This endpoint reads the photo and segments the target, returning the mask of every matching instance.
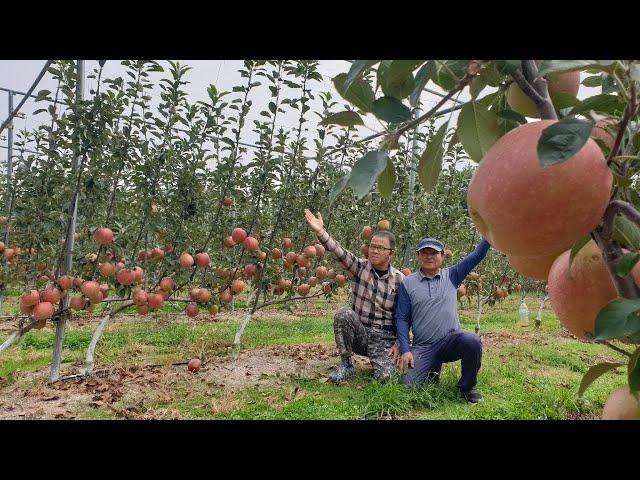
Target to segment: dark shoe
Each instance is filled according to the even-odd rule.
[[[355,373],[355,370],[353,366],[350,361],[345,361],[343,360],[341,364],[333,370],[333,371],[328,377],[329,381],[336,383],[340,383],[345,381]]]
[[[483,401],[483,398],[481,394],[474,388],[467,392],[461,391],[462,396],[463,396],[468,403],[476,404]]]

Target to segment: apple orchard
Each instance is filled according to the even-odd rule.
[[[96,81],[87,98],[77,98],[76,63],[55,60],[47,73],[57,81],[56,91],[40,91],[42,125],[35,130],[18,132],[13,172],[3,187],[1,302],[19,294],[18,328],[0,347],[0,355],[33,329],[55,327],[50,381],[58,381],[65,327],[81,316],[99,315],[100,321],[87,352],[83,376],[94,372],[94,351],[107,324],[118,314],[154,315],[170,306],[188,316],[215,315],[240,301],[244,313],[232,345],[237,358],[244,329],[258,310],[278,304],[304,301],[350,291],[349,277],[318,242],[303,220],[303,208],[322,212],[328,232],[350,250],[366,257],[368,241],[375,230],[391,230],[398,239],[393,265],[408,274],[415,268],[413,247],[420,238],[431,235],[445,241],[447,261],[456,262],[469,253],[483,235],[493,246],[489,254],[458,290],[461,303],[476,307],[478,333],[483,308],[509,296],[548,292],[548,302],[564,327],[579,341],[602,343],[624,356],[625,362],[597,364],[588,370],[580,386],[580,394],[603,373],[626,370],[627,385],[611,393],[602,418],[640,418],[640,352],[640,196],[638,192],[640,128],[638,96],[640,65],[634,61],[574,60],[434,60],[354,61],[349,70],[331,79],[340,98],[321,90],[317,61],[244,61],[241,84],[226,92],[210,85],[207,101],[190,102],[183,88],[189,67],[175,62],[125,61],[126,77],[103,78],[104,61],[89,75]],[[366,115],[377,118],[382,130],[364,138],[357,134]],[[444,92],[428,111],[420,106],[421,93],[430,86]],[[278,125],[281,115],[293,112],[297,115],[297,128],[289,130]],[[253,105],[257,90],[270,92],[268,105]],[[448,109],[463,91],[470,99]],[[585,86],[597,92],[590,96],[578,95]],[[256,140],[251,146],[243,140],[250,132]],[[191,371],[200,368],[200,360],[188,364]]]

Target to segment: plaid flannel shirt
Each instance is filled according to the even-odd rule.
[[[351,274],[352,280],[352,308],[363,324],[381,326],[395,326],[395,310],[399,290],[404,278],[404,274],[390,265],[387,274],[379,277],[369,260],[365,258],[359,258],[344,248],[326,232],[317,237],[326,249],[331,252],[336,260]]]

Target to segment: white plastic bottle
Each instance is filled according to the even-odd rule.
[[[519,325],[525,327],[525,326],[529,326],[529,311],[524,299],[525,298],[523,298],[519,308]]]

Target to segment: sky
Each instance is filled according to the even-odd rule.
[[[208,100],[206,91],[209,84],[214,84],[219,91],[230,90],[234,86],[243,84],[246,80],[240,76],[238,70],[243,68],[243,60],[177,60],[193,68],[187,74],[187,79],[190,83],[183,87],[187,91],[192,102]],[[22,92],[26,92],[38,75],[46,60],[0,60],[0,87]],[[350,62],[342,60],[320,60],[318,69],[324,79],[313,87],[316,99],[310,103],[311,108],[306,117],[310,120],[305,124],[308,136],[313,137],[317,128],[318,117],[310,112],[322,111],[322,103],[317,93],[321,91],[330,91],[334,100],[343,101],[334,88],[331,79],[339,73],[345,73],[349,70]],[[37,102],[30,98],[21,109],[25,117],[14,119],[15,131],[36,128],[42,123],[46,123],[50,118],[47,112],[33,115],[34,111],[45,106],[46,102]],[[250,98],[253,102],[248,124],[254,119],[260,119],[259,114],[271,100],[268,89],[260,87],[252,91]],[[277,125],[294,130],[298,124],[298,111],[291,109],[285,114],[278,114]],[[370,114],[364,117],[365,127],[359,127],[359,136],[366,136],[382,130],[382,124]],[[112,78],[124,75],[125,69],[118,60],[111,60],[106,63],[103,73],[103,78]],[[55,91],[56,81],[47,73],[35,89],[34,94],[43,89]],[[6,119],[8,110],[8,93],[0,90],[0,121]],[[435,105],[440,97],[426,92],[421,99],[425,108]],[[90,73],[99,66],[97,60],[86,60],[85,65],[85,75]],[[248,127],[241,141],[254,144],[256,140],[256,136]],[[95,80],[87,79],[85,86],[85,96],[89,96],[89,90],[95,87]],[[7,148],[0,148],[0,162],[5,165],[7,157]],[[6,129],[0,136],[0,145],[7,146]],[[22,99],[22,95],[14,95],[14,108]],[[159,89],[151,94],[159,101]],[[460,97],[460,101],[466,101],[464,92]],[[162,65],[167,66],[167,61],[161,61]],[[431,88],[439,90],[436,86],[430,85]],[[165,74],[157,74],[159,78]],[[451,107],[454,102],[448,102]]]
[[[214,84],[218,90],[230,90],[234,86],[244,84],[246,80],[240,76],[238,70],[243,67],[243,60],[178,60],[192,68],[187,75],[188,84],[183,87],[188,93],[191,102],[208,100],[206,91],[209,84]],[[0,87],[23,92],[27,91],[45,64],[45,60],[0,60]],[[330,91],[334,100],[343,101],[334,89],[331,79],[339,73],[347,73],[351,64],[344,60],[320,60],[318,69],[324,80],[313,87],[316,99],[310,103],[311,109],[307,114],[308,122],[304,124],[308,130],[305,136],[314,137],[319,118],[311,112],[320,112],[323,108],[317,92]],[[24,128],[33,129],[49,121],[49,114],[45,112],[33,116],[34,111],[48,104],[29,99],[21,109],[24,118],[14,118],[15,132]],[[269,90],[265,86],[255,89],[250,97],[253,103],[247,124],[252,125],[251,120],[260,118],[258,113],[264,109],[271,99]],[[361,137],[383,130],[382,125],[373,115],[369,114],[364,117],[365,126],[357,128]],[[297,129],[299,112],[289,108],[286,114],[279,114],[277,124],[285,128]],[[118,60],[108,60],[103,71],[103,78],[112,78],[124,75],[125,69]],[[43,89],[55,91],[56,82],[48,72],[35,89],[34,94]],[[437,103],[441,98],[429,92],[423,92],[421,99],[423,112]],[[8,93],[0,90],[0,121],[4,121],[8,114]],[[252,144],[256,142],[256,134],[251,132],[251,128],[246,128],[246,132],[240,140]],[[85,60],[85,74],[91,74],[98,66],[97,60]],[[581,87],[579,98],[599,93],[590,88]],[[0,163],[4,168],[7,158],[8,149],[0,147]],[[89,96],[89,90],[95,86],[95,80],[87,79],[85,86],[85,96]],[[467,102],[470,98],[467,88],[456,99],[461,102]],[[0,146],[7,147],[7,130],[0,133]],[[430,81],[426,88],[445,93]],[[14,108],[22,99],[22,95],[14,95]],[[451,115],[450,124],[456,123],[458,110]],[[159,101],[159,88],[152,92],[155,101]],[[456,102],[448,101],[443,108],[454,106]],[[168,66],[167,61],[161,61],[164,67]],[[156,74],[159,78],[166,74]],[[447,119],[443,117],[437,124]]]

